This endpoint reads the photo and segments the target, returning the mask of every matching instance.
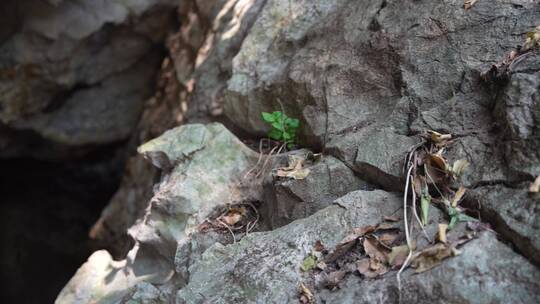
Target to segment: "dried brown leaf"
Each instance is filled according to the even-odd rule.
[[[327,263],[331,263],[337,260],[338,259],[353,248],[358,238],[355,234],[351,234],[344,238],[345,239],[340,242],[332,252],[325,257],[324,262]]]
[[[455,208],[464,195],[467,189],[461,186],[460,186],[453,198],[451,204],[451,206]]]
[[[397,233],[383,233],[378,237],[378,241],[384,246],[391,246],[394,242],[399,236],[399,234]]]
[[[385,274],[389,270],[387,266],[382,262],[378,260],[374,259],[370,259],[370,270],[374,271],[377,275],[381,275]]]
[[[389,264],[396,267],[400,267],[405,261],[409,253],[409,247],[406,245],[400,245],[402,246],[397,246],[393,247],[391,252],[390,252],[388,256]]]
[[[371,259],[375,259],[379,261],[384,263],[388,262],[388,258],[387,256],[386,249],[378,244],[378,242],[374,239],[369,238],[365,238],[363,242],[364,249],[366,253]]]
[[[447,232],[448,224],[439,224],[438,227],[439,228],[438,233],[438,240],[443,243],[447,243],[446,230]]]
[[[457,255],[458,253],[454,248],[442,243],[438,243],[434,245],[424,249],[420,252],[415,255],[411,264],[412,267],[416,268],[416,273],[424,272],[433,268],[439,265],[446,259],[453,256]]]
[[[468,10],[472,8],[472,6],[479,0],[465,0],[464,3],[463,8],[466,10]]]
[[[431,141],[438,144],[438,143],[442,143],[452,138],[452,135],[450,134],[442,134],[438,132],[430,130],[426,132],[430,133],[430,137]]]
[[[384,216],[384,220],[386,221],[393,222],[399,222],[400,218],[401,217],[397,216],[393,215],[395,216]]]
[[[304,179],[309,175],[310,171],[308,168],[303,168],[304,163],[305,161],[305,157],[296,155],[289,156],[288,167],[278,168],[275,174],[275,176],[292,178],[300,180],[300,179]]]
[[[309,168],[305,168],[300,170],[286,171],[279,169],[276,172],[276,176],[282,177],[286,177],[295,179],[299,180],[304,179],[309,175],[310,171],[310,169]]]
[[[246,213],[247,212],[245,208],[243,207],[239,207],[241,208],[231,208],[226,214],[219,217],[218,219],[223,222],[230,226],[233,226],[241,220]]]
[[[460,159],[456,161],[455,161],[452,166],[451,172],[454,177],[460,177],[463,172],[469,165],[469,162],[465,159]]]
[[[223,217],[223,220],[227,225],[232,226],[239,222],[242,219],[242,215],[237,213],[232,213],[234,214],[227,215]]]
[[[282,169],[278,169],[276,172],[276,176],[283,177],[288,177],[289,171],[284,170]]]
[[[343,279],[347,273],[346,271],[340,270],[336,270],[338,271],[329,272],[331,273],[327,274],[324,280],[324,285],[329,288],[332,289],[338,286],[338,285]]]
[[[422,192],[423,185],[425,184],[425,179],[421,176],[415,176],[413,180],[414,190],[417,196],[420,197]]]
[[[429,158],[428,162],[433,166],[439,169],[444,172],[445,171],[447,170],[448,166],[446,160],[440,155],[431,153],[430,155],[429,153]]]
[[[370,265],[371,263],[370,259],[365,258],[356,262],[356,264],[358,272],[367,278],[374,278],[378,276],[379,276],[379,274],[372,270]]]
[[[390,230],[399,229],[399,224],[398,224],[394,222],[384,222],[377,225],[376,230],[376,231],[385,230]]]
[[[314,296],[312,292],[310,290],[304,283],[300,283],[300,302],[303,304],[311,304],[315,303]]]
[[[327,264],[323,261],[321,261],[316,264],[316,268],[317,268],[324,271],[325,270],[327,269]]]
[[[540,192],[540,176],[538,176],[535,180],[530,186],[528,190],[531,193],[536,193]]]
[[[368,225],[369,226],[365,226],[356,228],[353,229],[353,234],[359,237],[367,234],[376,231],[377,227],[378,226],[374,226]]]
[[[310,169],[308,168],[302,168],[304,169],[294,170],[287,176],[298,180],[305,179],[309,174],[310,173]]]
[[[315,251],[322,252],[325,248],[323,244],[322,244],[320,240],[317,240],[314,245],[313,248]]]
[[[428,154],[425,164],[426,181],[429,183],[441,184],[444,180],[447,174],[447,164],[443,157],[437,154]]]

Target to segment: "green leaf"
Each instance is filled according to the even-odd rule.
[[[316,265],[317,261],[317,257],[316,257],[311,254],[304,259],[302,264],[300,268],[303,272],[307,272],[314,268]]]
[[[286,131],[281,135],[283,135],[283,139],[287,141],[292,140],[290,139],[294,139],[293,138],[292,134]]]
[[[460,222],[467,222],[474,221],[478,221],[477,219],[467,215],[463,213],[458,213],[457,217]]]
[[[284,123],[287,127],[291,127],[291,123],[293,119],[286,116],[285,115]]]
[[[287,129],[287,131],[290,135],[291,133],[292,138],[295,138],[296,134],[296,129],[289,129],[291,128]]]
[[[428,192],[427,186],[427,184],[423,190],[422,189],[421,200],[421,210],[422,224],[427,225],[429,211],[429,207],[431,202],[431,197]]]
[[[450,206],[447,207],[447,212],[450,217],[450,222],[448,228],[450,230],[455,227],[455,225],[459,222],[479,221],[477,219],[467,215],[461,212],[456,208],[454,208]]]
[[[457,223],[457,216],[451,216],[449,225],[448,226],[448,230],[452,230],[454,228]]]
[[[283,132],[280,131],[275,129],[272,129],[268,134],[268,136],[272,139],[277,140],[281,140]]]
[[[298,119],[290,119],[287,123],[287,125],[291,128],[296,129],[298,128],[300,123]]]
[[[270,113],[266,112],[262,112],[261,114],[264,121],[271,123],[275,121],[274,115]]]
[[[277,121],[281,122],[282,120],[282,114],[283,116],[282,112],[278,111],[274,111],[272,114],[274,117],[274,121]]]
[[[268,134],[269,137],[274,140],[283,141],[290,147],[294,146],[297,128],[299,127],[299,120],[288,117],[286,114],[280,111],[274,111],[271,113],[265,112],[261,112],[261,115],[264,121],[268,123],[272,126],[272,130]]]
[[[282,123],[280,122],[273,122],[272,124],[272,128],[273,127],[278,130],[283,131],[285,131],[285,129]]]

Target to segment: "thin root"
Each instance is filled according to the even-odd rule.
[[[231,233],[233,240],[233,244],[237,242],[236,241],[235,235],[231,228],[230,227],[230,226],[223,222],[219,219],[216,220],[222,225]]]

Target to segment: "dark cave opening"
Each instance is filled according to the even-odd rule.
[[[38,160],[30,158],[0,159],[0,213],[4,219],[0,223],[0,241],[2,245],[0,252],[1,271],[0,276],[4,289],[0,294],[0,303],[53,303],[57,295],[76,271],[86,260],[93,251],[101,248],[88,237],[88,231],[99,217],[102,210],[119,186],[124,164],[124,149],[116,146],[95,151],[81,158],[59,161]]]

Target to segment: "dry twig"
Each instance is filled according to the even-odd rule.
[[[260,216],[257,209],[252,203],[248,202],[247,204],[253,209],[256,215],[256,219],[254,221],[250,222],[246,225],[246,236],[248,235],[251,230],[255,227],[259,220]]]

